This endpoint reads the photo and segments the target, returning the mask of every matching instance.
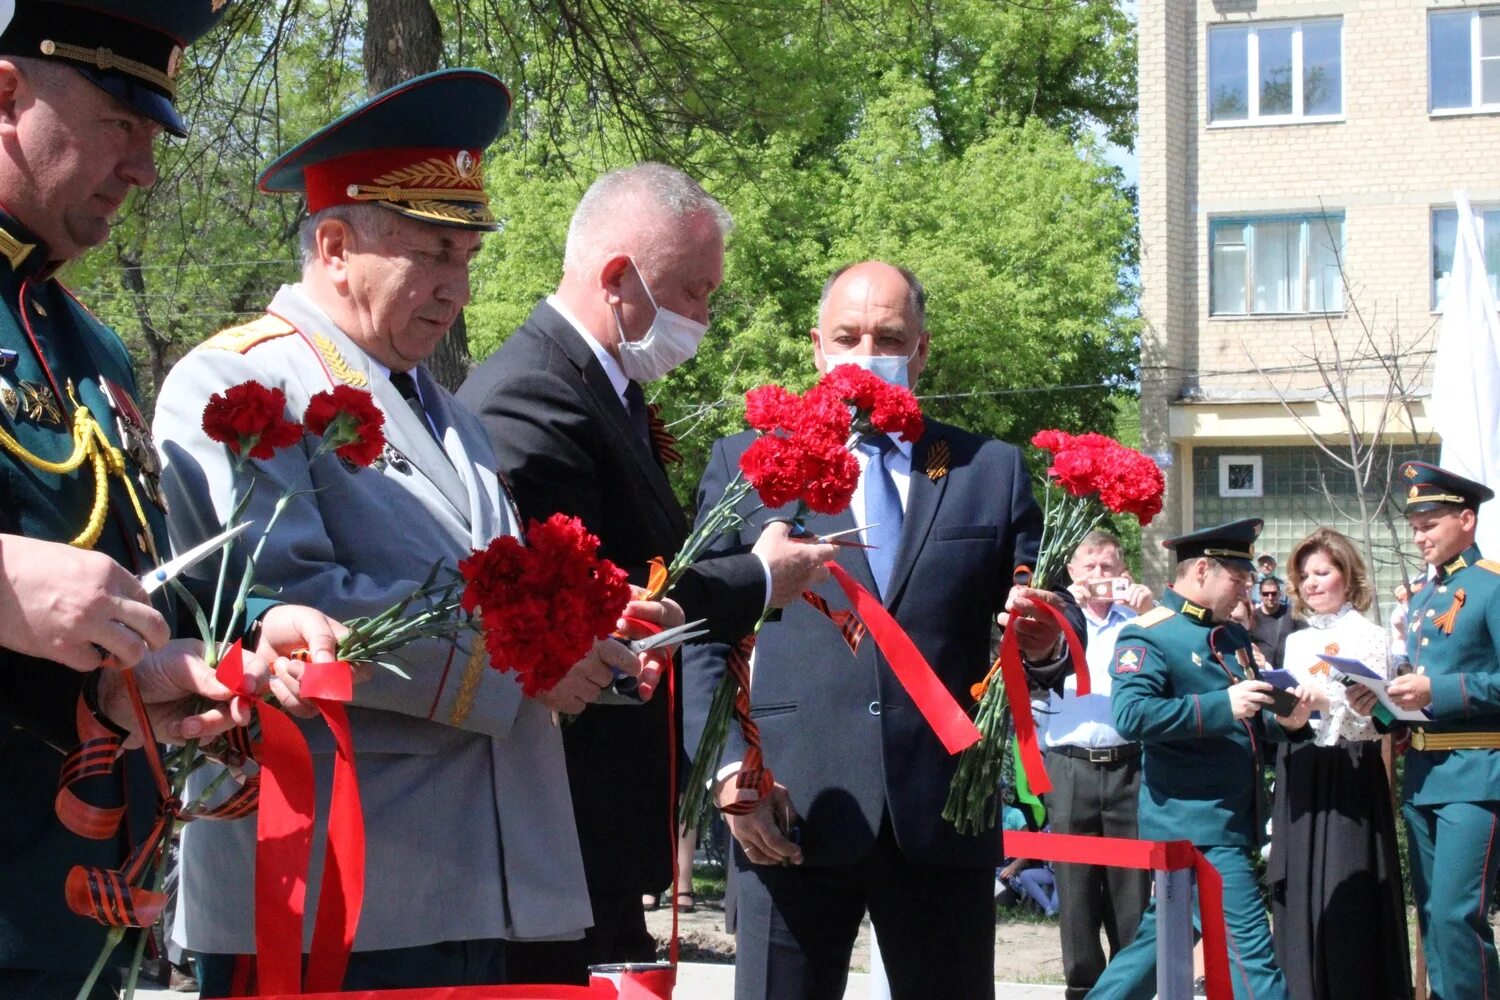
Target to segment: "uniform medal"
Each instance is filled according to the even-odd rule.
[[[0,376],[0,409],[4,410],[10,420],[14,421],[19,411],[20,397],[15,388],[4,378]]]
[[[137,479],[149,500],[164,512],[168,509],[161,485],[161,466],[149,428],[130,394],[112,381],[101,376],[100,388],[114,415],[122,449],[138,470]]]
[[[42,384],[19,380],[19,388],[21,409],[28,420],[38,423],[62,424],[62,416],[60,407],[51,389]]]

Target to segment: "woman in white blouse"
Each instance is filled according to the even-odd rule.
[[[1308,627],[1288,636],[1283,664],[1312,693],[1321,717],[1313,722],[1315,740],[1282,747],[1277,760],[1269,875],[1277,956],[1294,1000],[1411,998],[1405,915],[1391,793],[1381,752],[1382,736],[1370,719],[1351,710],[1342,685],[1331,680],[1321,652],[1356,659],[1388,679],[1393,674],[1387,630],[1364,617],[1374,594],[1365,566],[1351,540],[1336,531],[1322,527],[1295,546],[1288,561],[1291,590]]]

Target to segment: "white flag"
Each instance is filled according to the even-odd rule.
[[[1487,277],[1479,226],[1465,194],[1456,191],[1457,236],[1438,338],[1432,397],[1434,424],[1442,440],[1440,466],[1500,491],[1500,313]],[[1494,501],[1481,507],[1477,543],[1482,552],[1492,557],[1500,556],[1500,507]]]

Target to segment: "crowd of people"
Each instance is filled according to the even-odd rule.
[[[408,678],[379,670],[357,685],[348,713],[363,794],[367,884],[346,989],[587,981],[590,965],[655,959],[641,899],[668,884],[682,849],[674,818],[674,732],[702,733],[717,682],[754,629],[751,710],[774,781],[762,790],[736,780],[746,747],[733,730],[711,789],[732,833],[737,997],[842,997],[855,934],[868,913],[894,997],[991,997],[995,871],[1060,915],[1069,996],[1148,997],[1154,992],[1156,911],[1143,873],[1058,864],[1054,892],[1003,851],[1002,830],[966,836],[940,817],[955,765],[874,643],[850,644],[814,605],[846,605],[825,564],[835,561],[888,609],[951,692],[966,692],[985,675],[994,624],[1014,631],[1031,682],[1051,692],[1044,727],[1054,832],[1194,841],[1222,874],[1237,998],[1410,995],[1396,827],[1379,741],[1392,727],[1410,735],[1403,792],[1414,896],[1436,997],[1500,996],[1500,974],[1484,909],[1496,879],[1500,722],[1500,571],[1472,546],[1483,486],[1420,462],[1402,467],[1407,516],[1430,573],[1404,623],[1405,674],[1385,628],[1367,623],[1370,577],[1347,538],[1319,530],[1292,550],[1286,584],[1252,563],[1260,521],[1241,521],[1171,539],[1176,575],[1156,592],[1131,580],[1119,539],[1096,532],[1072,554],[1072,589],[1017,586],[1016,568],[1035,565],[1043,521],[1020,448],[931,418],[918,441],[881,433],[859,443],[860,481],[845,512],[810,516],[801,535],[746,500],[739,525],[716,539],[663,599],[631,602],[629,616],[658,626],[703,619],[706,635],[681,651],[679,698],[610,699],[620,674],[653,682],[660,665],[615,639],[600,639],[552,689],[526,695],[514,676],[489,669],[478,639],[419,643],[403,651]],[[307,662],[333,661],[344,621],[381,612],[415,590],[432,569],[556,512],[577,516],[638,585],[692,530],[667,478],[670,448],[642,388],[691,359],[707,331],[732,219],[681,170],[645,162],[596,179],[572,215],[556,288],[454,394],[423,367],[470,298],[470,265],[485,233],[499,228],[484,188],[483,152],[506,124],[510,94],[482,70],[451,69],[402,83],[306,137],[264,169],[261,190],[306,198],[299,279],[278,289],[259,319],[209,336],[171,369],[148,427],[125,346],[57,282],[58,268],[103,242],[128,192],[153,184],[156,136],[188,132],[174,105],[180,51],[213,26],[224,5],[22,0],[0,13],[0,710],[0,874],[0,996],[46,1000],[78,994],[106,935],[68,907],[62,890],[73,865],[118,869],[159,807],[133,746],[211,737],[249,722],[246,696],[268,692],[298,715]],[[193,953],[205,998],[255,991],[254,819],[194,821],[184,828],[173,940]],[[871,259],[836,269],[824,284],[806,346],[809,372],[853,363],[896,385],[915,387],[931,357],[927,294],[911,269]],[[369,469],[308,446],[238,461],[202,425],[205,400],[249,379],[279,391],[290,413],[335,386],[367,390],[385,419],[385,448]],[[245,681],[234,691],[217,681],[185,609],[138,578],[221,530],[239,503],[256,526],[238,552],[258,551],[255,579],[267,590],[244,613]],[[64,828],[53,810],[66,753],[93,731],[111,733],[124,764],[96,782],[118,824],[87,840]],[[1386,680],[1389,704],[1430,717],[1410,728],[1382,722],[1371,690],[1334,683],[1320,653],[1356,658]],[[751,436],[717,440],[697,491],[700,511],[726,494]],[[326,729],[306,725],[317,787],[328,798],[336,749]],[[1252,862],[1270,816],[1273,935]],[[1085,638],[1092,693],[1079,697],[1062,626]],[[197,566],[184,579],[201,598],[215,600],[221,575]],[[1260,774],[1277,743],[1275,807],[1268,811]],[[1291,699],[1275,708],[1266,670],[1288,671]],[[223,787],[217,768],[202,769],[188,793]],[[320,824],[308,884],[319,885],[325,865]],[[867,548],[823,540],[856,529]],[[93,995],[112,996],[114,960]]]

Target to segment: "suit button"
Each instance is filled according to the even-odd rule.
[[[1428,609],[1426,612],[1426,618],[1433,618],[1435,615],[1435,611],[1432,609]]]
[[[872,701],[868,706],[868,712],[873,716],[879,716],[881,713],[881,704],[877,701]]]
[[[1421,645],[1425,647],[1430,643],[1428,637],[1423,637],[1421,640]]]
[[[1438,587],[1438,594],[1446,594],[1448,588],[1444,585]]]

